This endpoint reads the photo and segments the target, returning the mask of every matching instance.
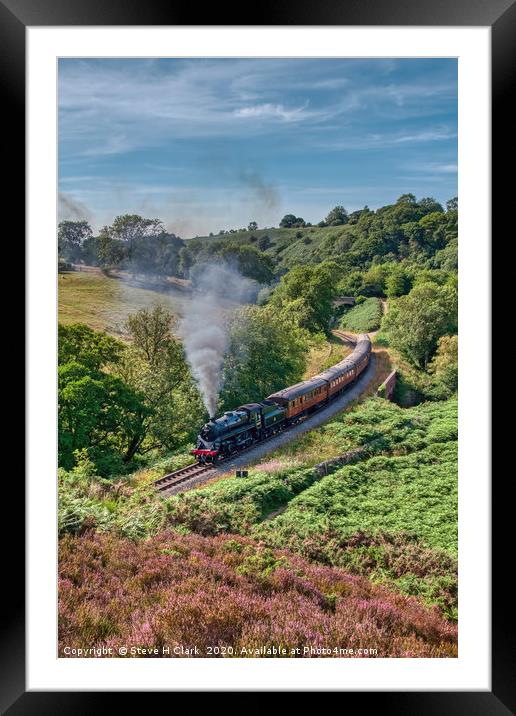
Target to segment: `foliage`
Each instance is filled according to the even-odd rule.
[[[346,224],[348,221],[348,213],[343,206],[340,205],[333,208],[325,218],[324,223],[327,226],[334,226]]]
[[[457,293],[456,288],[448,285],[440,286],[434,283],[425,283],[415,286],[407,296],[403,296],[389,303],[389,311],[383,320],[382,327],[386,332],[389,338],[389,343],[403,354],[417,367],[426,369],[430,359],[436,350],[439,338],[445,334],[454,333],[457,327]]]
[[[130,460],[130,446],[142,433],[142,425],[148,413],[141,394],[111,372],[119,361],[124,350],[123,344],[104,334],[96,333],[85,325],[59,326],[58,411],[59,464],[70,469],[75,463],[75,451],[86,450],[103,475],[122,471],[124,461]]]
[[[123,349],[123,345],[118,341],[105,333],[97,332],[84,324],[76,324],[69,326],[59,324],[58,329],[58,364],[62,365],[70,361],[75,361],[93,370],[98,370],[117,361]]]
[[[181,345],[171,332],[172,314],[158,304],[152,309],[143,309],[128,320],[127,330],[132,340],[127,346],[104,333],[96,332],[83,325],[61,326],[59,330],[59,464],[68,469],[74,467],[76,451],[86,449],[101,475],[111,475],[124,471],[137,455],[144,455],[155,449],[172,450],[192,439],[198,426],[198,417],[202,412],[201,400],[186,363]]]
[[[173,318],[171,313],[160,304],[151,309],[143,309],[127,318],[127,330],[131,341],[117,367],[117,373],[142,396],[147,412],[139,433],[135,434],[124,459],[129,460],[137,454],[144,454],[157,448],[172,450],[192,439],[198,426],[199,415],[203,414],[201,399],[190,374],[181,343],[172,333]]]
[[[103,227],[96,242],[88,244],[85,248],[89,262],[106,267],[116,267],[128,269],[132,274],[161,278],[179,275],[180,252],[184,244],[180,238],[165,231],[163,224],[158,218],[149,219],[136,215],[127,214],[115,217],[112,225]]]
[[[366,300],[345,313],[341,320],[340,324],[343,329],[357,333],[373,331],[378,329],[380,325],[382,316],[382,308],[380,300],[376,298],[367,298]]]
[[[187,249],[188,253],[188,275],[195,284],[196,280],[195,269],[196,265],[200,267],[218,260],[233,268],[243,276],[263,284],[269,284],[273,277],[273,264],[271,258],[258,248],[248,244],[241,244],[220,240],[213,240],[209,243],[204,243],[193,240],[188,243]]]
[[[458,388],[458,335],[452,336],[443,336],[439,339],[436,353],[429,365],[429,371],[432,376],[437,396],[442,399],[448,397],[456,392]]]
[[[296,267],[283,277],[270,298],[270,305],[277,310],[287,309],[296,319],[301,327],[315,333],[319,331],[328,332],[333,314],[333,301],[336,295],[335,278],[339,268],[334,262],[324,262],[316,266],[302,266]]]
[[[131,388],[119,378],[100,370],[93,369],[74,361],[70,361],[58,367],[58,428],[59,464],[67,468],[72,467],[75,461],[74,455],[77,450],[86,449],[102,475],[120,472],[123,468],[123,463],[132,457],[131,446],[143,434],[142,425],[148,413],[140,394]]]
[[[282,646],[288,650],[284,656],[307,656],[303,647],[352,649],[375,648],[377,657],[452,657],[457,655],[457,629],[442,619],[436,611],[427,609],[412,598],[393,593],[361,577],[349,575],[342,569],[314,565],[288,552],[272,550],[244,538],[212,538],[164,533],[145,542],[132,542],[108,535],[90,533],[81,538],[67,536],[60,541],[59,604],[59,654],[64,657],[64,648],[105,647],[118,656],[118,646],[139,649],[160,648],[164,645],[198,646],[198,657],[209,656],[208,647],[219,647],[214,656],[261,656],[260,649]],[[366,656],[346,651],[342,653],[318,653],[329,656]]]
[[[92,237],[92,231],[88,222],[84,220],[80,221],[61,221],[58,226],[58,252],[60,257],[65,258],[72,262],[79,260],[81,253],[82,245]]]
[[[240,404],[259,400],[276,391],[301,379],[304,370],[308,345],[307,332],[300,328],[289,313],[274,310],[272,306],[259,307],[253,306],[244,306],[232,315],[230,326],[229,344],[224,358],[221,401],[228,410]]]
[[[306,225],[304,219],[297,217],[293,214],[286,214],[281,220],[279,226],[283,228],[291,228],[302,227]]]
[[[407,271],[401,264],[396,264],[391,270],[385,280],[385,295],[389,298],[394,298],[408,293],[411,287],[411,282]]]

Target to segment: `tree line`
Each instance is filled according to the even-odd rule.
[[[96,237],[87,221],[61,221],[58,232],[58,248],[60,260],[73,263],[78,262],[109,268],[125,269],[133,273],[162,278],[170,275],[189,279],[192,268],[196,263],[217,258],[233,264],[245,275],[262,283],[269,283],[281,273],[282,253],[287,246],[300,242],[311,245],[316,228],[295,214],[286,214],[279,223],[280,228],[298,230],[281,241],[271,239],[267,234],[255,235],[259,225],[253,220],[246,229],[223,231],[209,240],[196,238],[186,241],[166,230],[162,221],[156,218],[146,218],[136,214],[116,216],[111,226],[104,226]],[[446,209],[432,198],[423,198],[418,201],[412,193],[399,196],[396,202],[373,211],[367,207],[350,213],[341,205],[334,207],[317,227],[336,230],[325,234],[315,253],[293,252],[297,263],[315,263],[331,258],[348,270],[363,270],[382,262],[414,261],[419,264],[427,263],[429,268],[457,269],[457,233],[458,209],[456,197],[447,202]]]

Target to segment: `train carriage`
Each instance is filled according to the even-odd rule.
[[[212,462],[224,458],[272,435],[320,408],[335,396],[339,394],[362,373],[369,363],[371,350],[371,343],[368,334],[362,334],[356,337],[356,344],[351,354],[337,364],[308,380],[300,382],[270,395],[260,403],[249,403],[241,406],[233,411],[227,411],[219,419],[211,418],[199,434],[196,447],[192,452],[200,462]]]
[[[326,381],[328,385],[328,398],[332,397],[344,389],[347,385],[353,381],[356,375],[356,369],[354,363],[347,362],[349,363],[340,363],[324,371],[316,376],[315,377]]]
[[[353,360],[356,366],[356,378],[366,368],[369,362],[371,350],[371,344],[369,336],[366,334],[360,334],[357,338],[357,344],[352,354]]]
[[[267,397],[267,401],[272,401],[284,407],[287,411],[287,419],[289,420],[307,412],[325,402],[328,397],[328,383],[323,379],[315,377],[309,380],[304,381],[277,392]]]

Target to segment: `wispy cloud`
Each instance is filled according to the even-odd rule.
[[[453,175],[457,173],[458,169],[458,166],[456,162],[452,162],[448,163],[444,162],[423,162],[416,164],[407,165],[404,167],[416,173],[437,174],[449,174]]]
[[[266,119],[268,118],[277,119],[287,122],[291,122],[302,121],[308,118],[316,117],[318,113],[307,112],[308,100],[302,106],[298,107],[288,108],[281,104],[274,104],[268,103],[242,107],[233,111],[237,117],[255,119],[255,118]]]
[[[147,211],[189,232],[213,231],[257,220],[260,225],[277,223],[283,211],[293,212],[315,222],[327,213],[330,201],[352,201],[358,206],[392,200],[409,189],[411,175],[426,196],[454,189],[456,179],[457,93],[456,61],[450,60],[233,58],[229,59],[64,59],[59,62],[59,137],[60,187],[64,196],[87,207],[96,225],[108,222],[119,212]]]

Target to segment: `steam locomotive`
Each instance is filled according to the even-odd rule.
[[[371,344],[368,334],[359,334],[354,351],[337,364],[308,380],[297,383],[271,395],[259,403],[249,403],[227,412],[218,418],[212,418],[203,426],[197,439],[196,448],[190,452],[202,463],[215,462],[223,459],[267,438],[304,418],[322,407],[353,384],[370,362]]]

